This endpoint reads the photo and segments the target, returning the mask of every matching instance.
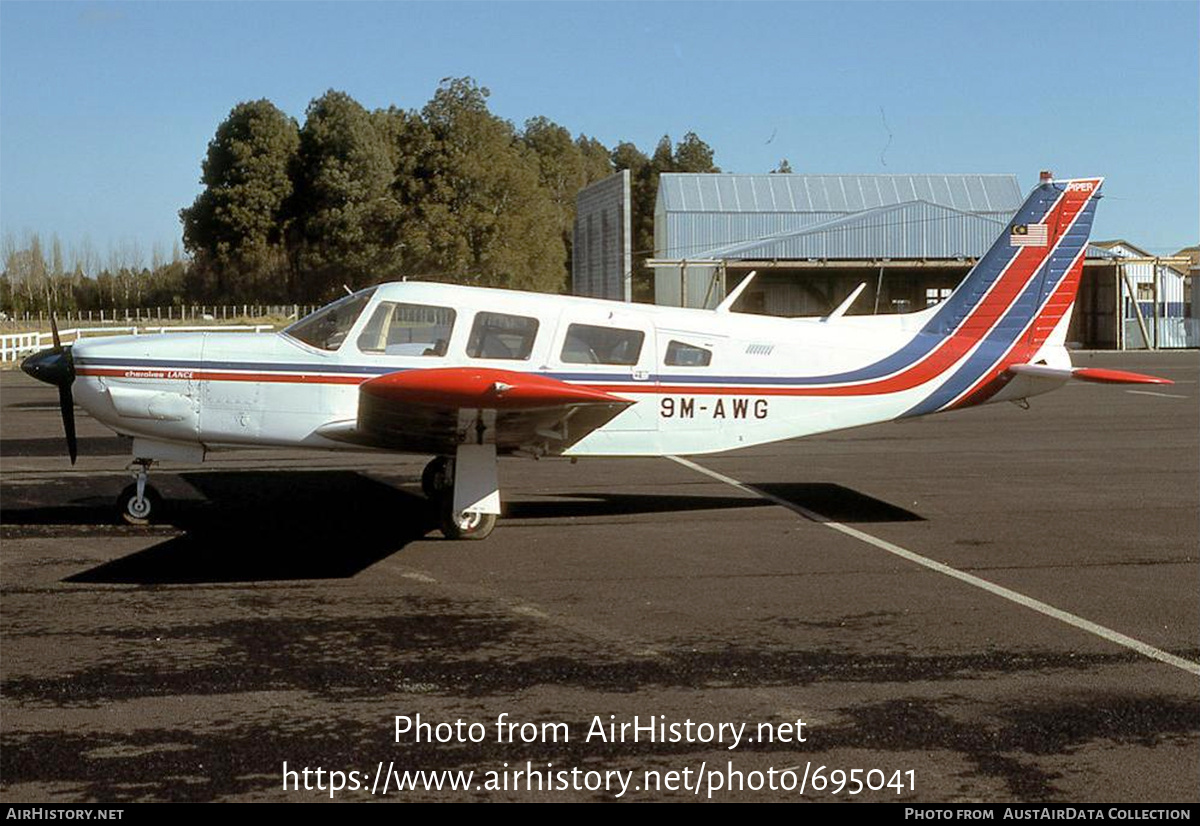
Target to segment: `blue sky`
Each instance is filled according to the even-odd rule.
[[[1194,2],[650,3],[590,2],[521,3],[123,2],[18,2],[0,1],[0,231],[56,233],[69,248],[87,238],[102,254],[113,245],[136,242],[147,257],[154,244],[167,251],[181,235],[177,213],[197,196],[201,160],[218,124],[238,101],[267,98],[301,122],[308,102],[330,88],[346,91],[367,107],[423,107],[443,77],[469,75],[492,90],[491,109],[518,125],[539,114],[611,146],[628,139],[650,153],[659,137],[695,131],[713,147],[725,172],[767,172],[785,157],[798,173],[1016,173],[1023,189],[1046,167],[1063,176],[1106,175],[1106,197],[1098,212],[1094,238],[1123,237],[1162,255],[1198,241],[1198,40],[1200,5]]]

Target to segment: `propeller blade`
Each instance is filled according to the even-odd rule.
[[[55,317],[52,313],[51,320],[53,347],[39,352],[26,358],[21,365],[22,370],[35,379],[58,387],[61,414],[71,463],[75,464],[77,456],[77,444],[72,387],[76,375],[70,346],[63,347]]]
[[[70,384],[59,385],[59,399],[69,456],[72,465],[76,464],[77,452],[77,442],[75,422],[73,396]]]

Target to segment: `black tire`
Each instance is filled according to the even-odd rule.
[[[450,461],[446,456],[439,456],[430,461],[423,470],[421,481],[422,490],[428,499],[435,500],[439,499],[442,493],[452,488],[452,481],[448,479],[447,469]]]
[[[457,514],[453,512],[453,496],[445,496],[439,506],[440,528],[446,539],[455,540],[481,540],[487,538],[494,529],[497,523],[497,515],[476,513],[468,514]]]
[[[116,504],[121,520],[130,525],[144,526],[161,520],[163,508],[163,499],[152,486],[146,484],[141,504],[137,503],[137,485],[134,483],[127,486],[117,498]]]

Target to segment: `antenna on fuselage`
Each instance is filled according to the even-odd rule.
[[[866,282],[862,282],[839,306],[828,315],[820,320],[826,322],[842,317],[865,288],[867,286]]]
[[[349,295],[353,295],[353,291],[344,283],[342,284],[343,288],[346,292]]]
[[[756,275],[758,271],[754,270],[749,273],[734,289],[731,293],[714,308],[714,312],[726,313],[731,311],[731,307],[737,300]]]

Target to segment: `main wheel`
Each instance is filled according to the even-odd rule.
[[[141,501],[137,497],[137,483],[126,486],[117,499],[116,504],[122,520],[129,524],[142,526],[147,525],[161,517],[163,506],[163,499],[152,486],[146,484]]]
[[[453,512],[453,496],[445,496],[440,504],[440,521],[442,533],[447,539],[456,540],[481,540],[490,535],[497,523],[497,515],[474,512]]]
[[[433,500],[439,498],[440,494],[452,488],[453,483],[448,472],[450,463],[449,457],[439,456],[429,462],[423,470],[421,481],[422,490],[429,499]]]

